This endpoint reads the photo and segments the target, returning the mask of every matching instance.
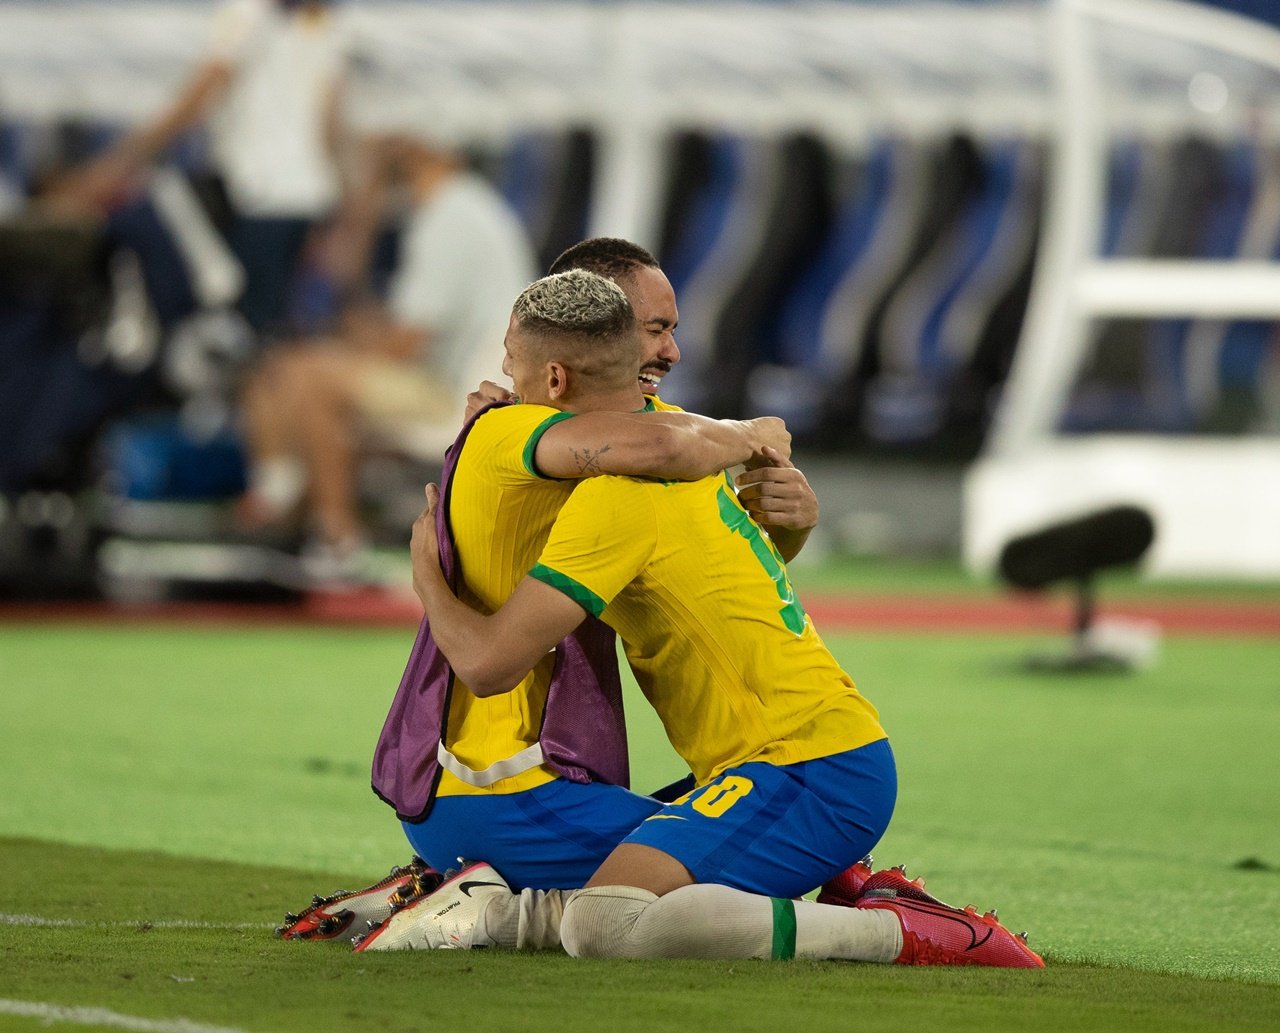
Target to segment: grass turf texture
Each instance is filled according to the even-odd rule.
[[[928,969],[804,962],[587,962],[554,955],[437,952],[354,956],[335,944],[280,943],[269,937],[279,898],[296,899],[337,878],[290,870],[9,840],[0,843],[7,891],[38,904],[47,918],[73,920],[80,926],[0,926],[0,999],[56,1002],[158,1020],[182,1016],[192,1021],[261,1031],[366,1030],[407,1031],[447,1030],[648,1033],[655,1030],[766,1031],[793,1029],[814,1033],[916,1029],[976,1030],[1167,1031],[1269,1029],[1280,1019],[1280,988],[1063,964],[1040,972]],[[0,1029],[46,1029],[37,1019],[6,1018],[0,1011]],[[194,923],[178,929],[166,925],[177,914]]]
[[[0,629],[0,725],[8,732],[0,766],[0,835],[109,848],[87,854],[42,843],[8,841],[1,850],[0,912],[90,922],[82,927],[0,924],[0,999],[95,1005],[127,1014],[236,1025],[250,1030],[471,1028],[650,1029],[881,1028],[1062,1029],[1280,1029],[1280,954],[1274,933],[1280,902],[1275,745],[1280,727],[1280,647],[1268,640],[1173,638],[1156,669],[1131,677],[1031,678],[1011,663],[1037,643],[1018,636],[827,635],[828,642],[879,708],[895,741],[903,782],[898,814],[877,856],[880,863],[909,862],[946,899],[999,907],[1007,925],[1029,930],[1051,965],[1044,973],[909,971],[837,964],[582,963],[563,958],[495,955],[354,957],[329,945],[280,944],[269,937],[279,914],[339,885],[369,881],[408,854],[389,811],[367,791],[367,757],[412,638],[409,630],[129,628],[30,625]],[[635,784],[655,787],[679,772],[649,713],[633,706]],[[41,1020],[0,1013],[0,1028],[37,1029]],[[170,927],[183,920],[248,928]]]

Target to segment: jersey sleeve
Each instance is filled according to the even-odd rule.
[[[470,433],[477,446],[468,449],[468,454],[473,456],[501,483],[509,485],[534,478],[553,480],[536,467],[536,448],[543,434],[554,425],[575,415],[545,406],[528,404],[517,404],[493,409],[481,416]]]
[[[522,452],[522,463],[525,470],[530,474],[536,477],[548,479],[558,479],[542,473],[537,466],[536,459],[536,453],[537,447],[543,436],[551,427],[572,417],[573,413],[560,411],[548,416],[543,420],[531,431],[526,440]]]
[[[576,487],[557,518],[540,558],[529,575],[570,597],[592,615],[598,617],[617,594],[643,570],[654,550],[657,534],[655,511],[647,492],[661,488],[628,478],[602,476],[588,479]]]

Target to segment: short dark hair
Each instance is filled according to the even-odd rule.
[[[584,269],[613,280],[630,275],[640,267],[657,269],[661,267],[655,256],[639,245],[621,238],[598,237],[587,239],[569,247],[556,258],[549,270],[550,274],[560,273],[571,269]]]

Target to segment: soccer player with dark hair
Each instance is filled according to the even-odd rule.
[[[551,265],[551,274],[581,268],[615,281],[628,296],[640,327],[643,353],[639,379],[641,391],[660,409],[675,409],[656,398],[662,381],[682,357],[675,338],[679,318],[675,294],[656,257],[640,245],[621,238],[601,237],[586,239],[566,249]],[[819,501],[803,474],[788,458],[778,457],[740,475],[736,481],[739,497],[749,513],[767,531],[780,553],[789,563],[801,550],[819,519]],[[488,381],[468,397],[470,413],[491,401],[511,399],[511,392]]]
[[[632,824],[656,805],[649,799],[626,795],[626,806],[609,806],[606,793],[592,795],[607,782],[626,784],[626,746],[621,727],[599,700],[614,700],[620,713],[611,635],[598,627],[585,637],[596,647],[596,656],[584,656],[579,640],[564,643],[555,661],[567,674],[558,693],[550,694],[545,680],[525,683],[501,706],[526,713],[521,749],[534,751],[555,744],[540,776],[505,763],[518,749],[485,752],[493,781],[460,789],[450,768],[451,746],[461,726],[419,701],[433,697],[412,687],[448,680],[451,709],[471,705],[464,690],[454,686],[448,664],[420,635],[378,747],[374,788],[396,808],[415,847],[446,866],[457,855],[483,857],[497,866],[516,887],[579,887]],[[680,355],[673,335],[679,320],[674,294],[655,257],[636,244],[614,238],[595,238],[569,248],[553,265],[557,275],[575,270],[609,274],[631,303],[640,332],[639,374],[628,391],[581,405],[576,401],[591,384],[582,367],[557,374],[568,379],[557,408],[594,411],[545,429],[537,418],[518,432],[538,439],[535,469],[540,476],[571,477],[618,470],[621,448],[652,449],[648,462],[671,461],[665,449],[678,446],[675,427],[658,427],[653,416],[640,418],[600,409],[655,409],[673,419],[696,419],[661,402],[653,393]],[[463,573],[457,584],[468,600],[472,576],[488,577],[495,554],[507,564],[485,608],[500,606],[537,556],[536,543],[545,538],[551,520],[530,524],[530,541],[515,549],[486,522],[500,502],[496,495],[478,496],[465,487],[489,450],[508,448],[488,433],[500,425],[516,426],[521,417],[495,411],[479,420],[475,436],[460,446],[459,489],[441,511],[443,541],[455,534]],[[793,558],[817,520],[818,502],[802,473],[790,463],[788,448],[760,446],[752,454],[752,468],[737,478],[738,500],[765,531],[781,559]],[[550,771],[562,782],[591,781],[588,791],[559,784],[538,789],[546,798],[559,793],[585,802],[574,819],[579,830],[555,852],[526,849],[527,815],[494,817],[493,810],[506,808],[515,792]],[[343,894],[287,919],[282,935],[310,936],[317,927],[347,934],[353,917],[383,919],[387,892]],[[510,505],[524,492],[561,506],[573,485],[553,487],[529,473],[528,464],[506,470],[503,490]],[[531,359],[521,311],[533,299],[521,296],[508,335],[506,372]],[[823,887],[823,898],[853,901],[871,871],[858,862]],[[535,928],[521,926],[520,945],[558,946],[558,913]],[[488,381],[468,397],[469,417],[496,401],[513,401],[516,395]],[[588,831],[597,797],[610,813],[593,835]],[[444,797],[459,796],[439,807],[432,778],[438,779]],[[685,425],[685,435],[697,426],[704,435],[712,421]],[[677,476],[651,466],[647,474],[669,478]],[[603,694],[591,683],[602,676],[608,683]],[[444,817],[453,811],[460,815],[446,830]],[[575,683],[573,672],[590,676]],[[525,918],[540,911],[525,907]]]
[[[510,892],[503,863],[476,863],[396,912],[356,944],[356,949],[561,945],[576,957],[831,958],[883,962],[1041,967],[1041,959],[991,915],[949,907],[895,871],[873,874],[845,906],[793,899],[854,867],[884,833],[898,789],[894,759],[876,712],[824,646],[792,590],[781,555],[745,510],[723,475],[679,483],[607,475],[580,483],[560,509],[542,549],[505,602],[472,604],[454,594],[439,558],[437,489],[428,485],[428,506],[414,527],[414,583],[440,650],[457,680],[456,693],[487,703],[526,696],[525,680],[554,647],[586,620],[601,619],[618,632],[637,680],[695,779],[695,789],[666,807],[636,806],[628,814],[648,809],[579,891]],[[523,403],[559,408],[570,392],[577,407],[617,404],[619,386],[550,360],[513,320],[506,368]],[[527,805],[527,793],[515,791],[505,807],[531,829],[556,827],[560,815]],[[442,841],[475,844],[462,855],[486,858],[491,830],[482,819],[474,830],[438,828]],[[469,759],[473,770],[488,772],[501,758],[483,751]],[[492,846],[505,850],[505,827]]]

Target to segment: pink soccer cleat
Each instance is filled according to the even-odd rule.
[[[823,885],[816,901],[823,904],[852,907],[866,894],[894,897],[901,896],[937,903],[943,903],[925,891],[923,878],[908,879],[905,868],[901,865],[875,872],[871,868],[872,859],[869,855]]]
[[[950,906],[925,891],[925,883],[922,877],[912,879],[907,876],[905,866],[900,865],[871,874],[865,881],[859,896],[870,896],[913,899],[944,906]]]
[[[860,910],[891,910],[902,925],[903,946],[896,963],[912,965],[975,965],[999,967],[1044,968],[1044,961],[1027,945],[1025,933],[1014,935],[998,921],[994,910],[980,916],[973,907],[958,909],[937,902],[904,896],[864,895],[856,905]]]
[[[868,855],[828,881],[821,888],[815,902],[822,904],[853,907],[863,891],[863,887],[872,874],[872,856]]]

